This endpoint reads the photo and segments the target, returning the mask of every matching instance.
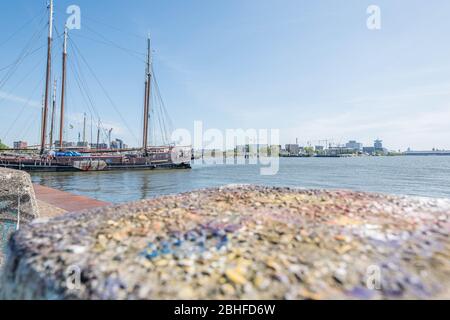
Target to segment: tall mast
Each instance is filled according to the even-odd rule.
[[[93,117],[91,112],[90,119],[90,145],[92,149],[93,143]]]
[[[40,126],[39,131],[42,132],[43,125],[43,121],[44,117],[43,118],[44,112],[44,106],[45,102],[44,100],[45,98],[43,93],[42,97],[41,112],[41,122]]]
[[[147,41],[148,51],[147,56],[146,71],[145,92],[144,115],[143,138],[143,150],[147,155],[148,143],[149,120],[150,109],[151,93],[151,48],[150,35]]]
[[[56,105],[56,97],[57,85],[57,81],[55,78],[54,85],[53,95],[52,102],[52,111],[51,115],[50,134],[50,148],[54,147],[53,146],[54,128],[55,109]]]
[[[96,149],[98,150],[100,149],[99,145],[100,141],[99,143],[100,139],[100,124],[101,126],[100,119],[98,123],[97,134],[97,145]]]
[[[86,143],[86,113],[84,113],[83,128],[83,141],[82,139],[83,147],[84,147]]]
[[[48,43],[47,58],[46,81],[46,85],[45,89],[43,117],[43,122],[41,136],[41,145],[40,152],[41,156],[44,153],[46,144],[47,119],[48,109],[49,93],[51,78],[51,56],[52,40],[53,18],[53,0],[50,0],[49,5],[49,20]]]
[[[63,147],[63,140],[64,118],[65,96],[66,76],[66,72],[67,50],[67,40],[68,30],[66,25],[64,33],[64,38],[62,66],[62,78],[61,99],[60,121],[59,131],[60,129],[59,136],[60,148],[62,151]]]
[[[108,137],[109,149],[111,149],[111,136],[113,129],[112,127],[108,132]]]

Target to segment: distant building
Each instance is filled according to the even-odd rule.
[[[373,147],[363,147],[363,152],[367,154],[371,155],[375,153],[375,148]]]
[[[378,151],[384,151],[383,145],[383,141],[378,139],[376,141],[375,139],[374,146],[375,150]]]
[[[89,146],[88,142],[79,141],[77,144],[77,147],[83,148],[87,148]]]
[[[110,145],[111,149],[121,150],[124,149],[124,145],[123,140],[119,139],[116,139],[110,143],[112,144]]]
[[[320,151],[324,151],[325,147],[324,149],[324,146],[315,146],[315,151],[322,152]]]
[[[71,142],[63,141],[62,144],[64,148],[73,148],[77,146],[77,144],[73,142]],[[59,140],[56,140],[54,144],[55,147],[57,148],[61,147],[59,146],[61,145]]]
[[[281,145],[279,145],[257,144],[249,144],[245,145],[238,145],[234,148],[234,152],[239,155],[249,155],[253,156],[261,154],[262,155],[268,155],[269,153],[274,154],[278,154],[281,149]]]
[[[378,139],[376,141],[375,139],[374,145],[375,153],[378,155],[388,154],[388,150],[387,149],[383,147],[383,141]]]
[[[290,154],[288,155],[294,156],[298,156],[300,152],[300,148],[298,144],[288,144],[285,146],[285,150]]]
[[[363,146],[362,143],[360,143],[354,140],[350,140],[346,145],[346,146],[347,149],[351,149],[355,151],[361,151]]]
[[[99,143],[98,145],[96,144],[91,144],[91,149],[100,150],[106,150],[108,149],[108,145],[105,143]]]
[[[330,156],[336,156],[347,155],[351,155],[354,151],[354,149],[350,149],[346,147],[331,147],[326,150],[326,154]]]
[[[16,141],[18,142],[14,142],[14,149],[24,149],[28,148],[28,143],[24,141]]]

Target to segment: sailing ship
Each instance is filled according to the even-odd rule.
[[[53,128],[55,101],[55,93],[53,96],[52,115],[50,135],[50,144],[47,144],[47,133],[51,80],[52,61],[53,21],[54,9],[53,0],[49,0],[49,13],[47,51],[47,61],[45,87],[42,117],[40,147],[37,154],[26,155],[19,153],[3,153],[0,157],[0,167],[15,169],[33,172],[37,171],[42,172],[91,171],[126,170],[178,169],[191,169],[192,147],[180,147],[170,144],[162,146],[149,146],[149,122],[152,98],[151,86],[153,73],[150,36],[147,41],[144,108],[142,142],[142,147],[138,149],[119,150],[80,150],[72,151],[64,145],[64,120],[67,71],[67,51],[68,29],[65,28],[64,35],[62,63],[61,99],[59,129],[59,140],[53,145]],[[97,149],[99,145],[97,137]]]

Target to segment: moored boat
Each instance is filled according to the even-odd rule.
[[[53,128],[56,91],[56,82],[53,97],[53,105],[49,145],[47,142],[48,130],[47,126],[49,107],[52,65],[53,21],[53,0],[50,0],[49,9],[47,60],[46,78],[42,116],[41,139],[39,150],[25,150],[29,153],[23,154],[23,150],[0,150],[0,167],[29,171],[54,172],[81,171],[81,172],[96,171],[123,170],[183,169],[189,169],[192,156],[192,150],[190,146],[180,147],[170,144],[158,147],[149,145],[149,121],[151,108],[153,75],[150,38],[147,41],[147,49],[145,81],[144,114],[143,120],[142,147],[128,150],[91,150],[87,148],[74,152],[65,146],[63,140],[65,99],[67,71],[67,51],[68,29],[65,27],[62,60],[61,102],[60,111],[59,143],[54,145],[53,140],[54,126]],[[99,143],[97,135],[97,148]]]

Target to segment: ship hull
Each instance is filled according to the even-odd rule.
[[[88,172],[138,170],[177,169],[191,169],[191,149],[188,147],[152,147],[146,155],[132,154],[125,154],[109,155],[105,154],[91,155],[51,156],[38,157],[14,156],[6,156],[0,157],[0,167],[32,172]]]
[[[17,163],[9,163],[7,164],[0,164],[0,167],[30,172],[95,172],[116,171],[139,170],[153,170],[182,169],[191,169],[190,163],[172,164],[160,164],[138,165],[111,165],[102,170],[81,170],[72,166],[66,165],[38,165],[30,164],[32,165]]]

